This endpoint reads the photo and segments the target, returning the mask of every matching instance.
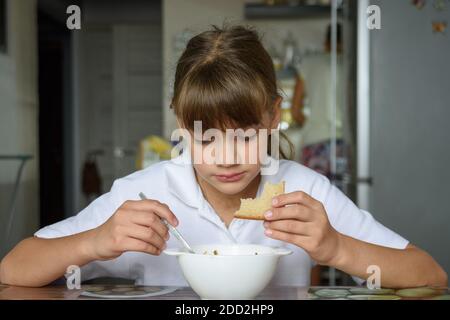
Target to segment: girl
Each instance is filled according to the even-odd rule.
[[[294,162],[279,159],[277,171],[271,175],[261,175],[261,163],[241,163],[247,156],[256,135],[241,138],[246,148],[236,151],[233,147],[232,161],[221,163],[197,163],[186,165],[179,161],[165,161],[116,181],[110,192],[97,199],[76,216],[39,230],[34,237],[23,240],[1,262],[1,282],[12,285],[43,286],[61,277],[70,265],[83,266],[81,270],[82,280],[105,276],[133,279],[138,284],[187,286],[175,258],[160,254],[167,246],[178,247],[176,240],[169,237],[167,228],[161,223],[160,218],[166,218],[171,225],[176,226],[191,244],[214,243],[252,243],[273,246],[285,246],[295,253],[282,259],[272,285],[309,286],[311,267],[316,263],[333,267],[346,272],[362,283],[368,277],[367,268],[374,264],[381,269],[381,285],[388,287],[447,286],[447,275],[433,258],[378,222],[368,213],[359,209],[324,177]],[[255,32],[245,27],[238,26],[221,29],[216,27],[191,39],[177,65],[172,106],[180,126],[192,134],[195,121],[201,121],[203,129],[215,128],[222,130],[236,128],[260,130],[278,128],[281,98],[278,94],[273,64]],[[253,198],[260,194],[265,181],[275,182],[286,181],[286,194],[273,198],[273,209],[265,213],[265,222],[232,219],[233,213],[238,210],[241,198]],[[212,141],[201,136],[190,136],[191,147],[205,151]],[[140,191],[152,200],[138,200]],[[192,158],[192,149],[179,157]]]

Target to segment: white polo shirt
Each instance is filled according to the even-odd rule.
[[[262,221],[235,220],[227,228],[204,197],[196,180],[192,165],[179,164],[173,161],[164,161],[115,181],[111,190],[94,201],[77,215],[39,230],[34,235],[41,238],[55,238],[74,234],[95,228],[102,224],[127,200],[139,200],[138,192],[143,192],[147,197],[167,204],[179,220],[179,230],[190,244],[258,244],[272,246],[282,246],[294,251],[292,255],[281,258],[276,274],[272,281],[271,285],[296,286],[308,286],[310,282],[310,270],[315,263],[303,249],[265,236]],[[286,192],[304,191],[324,204],[331,224],[338,232],[363,241],[391,248],[403,249],[407,246],[408,241],[379,223],[367,212],[361,210],[338,189],[331,184],[327,178],[295,162],[281,160],[278,172],[271,176],[263,176],[258,190],[258,196],[265,182],[270,181],[274,183],[285,180]],[[81,268],[82,281],[98,277],[116,277],[134,279],[137,285],[162,285],[187,286],[176,258],[162,254],[158,256],[135,252],[128,252],[115,259],[108,261],[94,261]],[[168,249],[179,247],[177,240],[171,237],[167,245]]]

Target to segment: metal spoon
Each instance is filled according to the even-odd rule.
[[[161,218],[161,220],[165,226],[169,229],[169,232],[179,240],[187,251],[190,253],[194,253],[195,255],[195,252],[187,242],[182,236],[180,232],[174,227],[168,223],[165,219]],[[146,200],[148,198],[141,192],[140,191],[139,196],[142,200]]]

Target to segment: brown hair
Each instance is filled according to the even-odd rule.
[[[241,26],[222,27],[213,26],[211,30],[199,34],[191,39],[177,64],[174,85],[174,93],[171,106],[181,125],[190,130],[194,129],[194,121],[202,121],[203,131],[212,128],[218,128],[224,130],[228,128],[244,128],[261,124],[263,116],[266,112],[273,114],[275,101],[279,96],[274,67],[271,57],[264,48],[256,31],[250,28]],[[292,144],[289,143],[290,153],[288,157],[280,149],[281,158],[288,158],[292,155]]]

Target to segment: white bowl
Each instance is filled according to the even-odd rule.
[[[274,274],[280,257],[291,254],[293,252],[283,248],[274,248],[266,246],[256,245],[227,245],[220,244],[216,245],[201,245],[192,247],[197,254],[188,253],[182,249],[168,249],[163,252],[168,255],[177,256],[178,260],[185,278],[195,292],[203,299],[251,299],[255,297],[268,285]]]

